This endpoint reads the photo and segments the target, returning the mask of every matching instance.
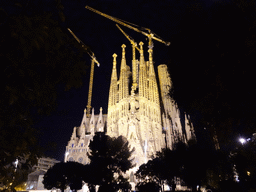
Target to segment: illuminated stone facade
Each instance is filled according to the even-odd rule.
[[[179,140],[185,142],[193,136],[193,127],[189,125],[188,118],[185,114],[181,114],[179,110],[172,100],[168,93],[171,87],[171,80],[166,65],[158,65],[158,72],[160,88],[159,89],[153,64],[152,49],[148,49],[148,61],[145,61],[143,45],[141,41],[139,51],[139,59],[136,59],[135,46],[133,44],[132,65],[132,72],[126,62],[125,50],[126,46],[122,44],[122,53],[119,80],[117,74],[117,55],[113,53],[113,66],[109,91],[108,114],[103,116],[101,108],[99,115],[95,115],[93,110],[90,118],[86,117],[86,110],[80,126],[74,128],[73,133],[66,149],[65,161],[76,161],[82,163],[88,163],[88,159],[87,155],[89,142],[93,137],[95,132],[103,132],[112,137],[116,137],[122,135],[128,139],[130,146],[135,148],[134,157],[134,162],[138,166],[144,163],[158,151],[167,146],[172,148],[173,144]],[[162,103],[161,108],[159,103]],[[160,95],[158,90],[160,90]]]
[[[144,58],[143,47],[142,41],[140,44],[140,57],[139,61],[134,58],[132,62],[133,66],[132,73],[126,64],[125,51],[125,45],[122,46],[122,55],[119,81],[117,78],[116,65],[116,54],[113,55],[114,59],[109,95],[108,112],[108,120],[107,118],[108,125],[107,134],[115,137],[119,135],[125,136],[128,140],[131,146],[136,148],[134,154],[136,164],[139,165],[146,162],[150,156],[154,154],[156,151],[160,151],[163,146],[164,148],[164,137],[162,129],[160,106],[158,89],[155,74],[152,57],[152,50],[149,48],[149,61],[146,62]],[[130,88],[129,86],[129,79],[133,80]]]
[[[89,144],[91,140],[92,140],[95,133],[96,132],[102,132],[106,131],[104,129],[106,126],[107,115],[102,114],[102,108],[100,108],[100,112],[99,115],[94,115],[94,109],[92,109],[92,113],[90,117],[90,118],[86,116],[86,110],[85,108],[84,113],[82,121],[80,126],[79,127],[75,127],[73,128],[73,132],[71,138],[66,147],[66,151],[65,155],[64,162],[69,161],[75,161],[80,163],[85,164],[89,163],[89,160],[87,154],[89,148]]]
[[[168,72],[167,65],[163,64],[162,64],[158,66],[159,81],[161,93],[162,108],[161,113],[162,111],[162,115],[163,129],[166,134],[166,144],[171,150],[173,147],[173,145],[179,141],[186,143],[189,139],[193,138],[195,139],[194,131],[192,123],[190,121],[190,117],[186,113],[182,114],[177,105],[171,97],[170,95],[170,91],[172,87],[172,82],[170,76]]]

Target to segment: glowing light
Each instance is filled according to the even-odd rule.
[[[65,153],[64,163],[65,162],[67,161],[67,157],[69,154],[69,152],[67,150]]]
[[[239,177],[238,179],[238,175],[235,175],[235,180],[236,182],[240,182]]]
[[[242,145],[243,144],[247,141],[243,138],[240,138],[239,141]]]
[[[18,164],[18,159],[16,159],[16,161],[14,162],[16,169]]]
[[[247,175],[250,176],[250,172],[248,171],[247,170]]]

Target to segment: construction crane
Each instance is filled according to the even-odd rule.
[[[118,27],[118,28],[130,42],[132,45],[133,60],[132,61],[132,70],[133,76],[132,74],[133,80],[133,88],[132,86],[133,91],[135,91],[137,87],[136,76],[137,78],[136,71],[136,65],[135,50],[136,48],[140,53],[140,49],[137,47],[137,43],[128,35],[124,32],[118,24],[115,25]]]
[[[77,41],[88,54],[91,58],[91,65],[90,78],[89,85],[88,100],[86,108],[87,107],[86,113],[87,111],[87,117],[89,117],[91,108],[92,92],[93,84],[94,68],[94,63],[96,63],[99,68],[100,64],[97,60],[94,54],[89,48],[89,47],[84,44],[68,27],[68,30]]]
[[[131,23],[114,17],[101,12],[88,6],[85,6],[85,8],[96,13],[105,17],[115,22],[131,29],[144,35],[148,37],[149,41],[149,45],[148,45],[151,50],[153,48],[153,44],[152,39],[156,40],[168,46],[170,45],[170,42],[164,41],[158,36],[158,37],[156,37],[157,35],[150,30],[150,29],[142,27],[140,27],[136,25]],[[146,31],[148,32],[145,32]]]
[[[118,27],[118,28],[130,42],[132,45],[133,47],[134,45],[134,49],[135,48],[139,51],[141,50],[137,47],[137,43],[128,35],[124,32],[118,24],[115,25]]]

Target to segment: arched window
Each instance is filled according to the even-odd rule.
[[[81,156],[78,160],[79,163],[82,163],[83,162],[83,158]]]

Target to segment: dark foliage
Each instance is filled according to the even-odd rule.
[[[136,186],[139,191],[142,192],[149,192],[147,191],[155,192],[159,192],[160,188],[160,186],[156,183],[152,181],[151,182],[141,183],[140,183]]]
[[[1,62],[0,71],[0,75],[3,79],[0,84],[1,91],[0,106],[0,142],[1,146],[0,151],[0,179],[8,180],[9,183],[13,181],[7,178],[6,171],[12,167],[11,163],[17,159],[21,160],[26,158],[26,161],[20,161],[20,163],[27,163],[22,168],[28,165],[32,166],[37,162],[36,158],[41,156],[42,152],[38,144],[38,131],[33,128],[34,123],[33,118],[36,114],[49,114],[55,107],[55,103],[57,95],[57,87],[65,87],[66,90],[81,85],[81,78],[85,71],[85,66],[83,61],[81,63],[82,51],[78,44],[71,37],[67,35],[67,31],[62,30],[61,24],[64,20],[64,16],[62,12],[62,6],[60,1],[34,1],[18,2],[2,1],[3,6],[0,11],[0,56]],[[14,188],[16,184],[11,186]]]
[[[233,164],[228,154],[222,151],[213,149],[208,149],[206,150],[203,148],[196,142],[192,140],[188,142],[188,145],[181,142],[176,144],[173,150],[166,149],[162,149],[162,151],[157,153],[157,157],[145,164],[141,165],[139,169],[136,173],[137,178],[141,181],[138,186],[153,182],[159,186],[161,186],[165,183],[169,185],[172,189],[174,192],[177,184],[185,185],[192,189],[192,191],[197,191],[197,186],[208,186],[216,190],[221,190],[221,181],[231,180],[234,178],[233,171]]]
[[[198,142],[205,144],[212,144],[212,137],[217,134],[220,146],[228,150],[234,146],[233,143],[239,133],[248,134],[252,134],[255,130],[255,121],[254,121],[256,105],[255,98],[255,85],[254,64],[256,60],[255,37],[256,27],[255,2],[247,0],[239,0],[237,1],[220,1],[215,3],[208,7],[201,1],[193,1],[192,6],[188,6],[180,24],[180,31],[173,38],[170,54],[171,61],[169,66],[173,84],[172,94],[179,107],[185,110],[190,116],[195,126]]]
[[[49,190],[55,188],[59,189],[63,191],[69,186],[71,190],[75,190],[76,191],[81,189],[82,187],[82,178],[84,174],[88,174],[82,164],[75,162],[69,162],[65,163],[61,162],[63,163],[58,163],[48,170],[44,176],[44,178],[43,183],[45,188]]]
[[[90,163],[89,168],[93,174],[85,178],[85,182],[94,185],[100,185],[99,190],[105,190],[106,187],[111,191],[118,191],[118,189],[127,189],[132,188],[128,182],[127,178],[125,178],[121,175],[128,170],[133,167],[131,156],[133,150],[130,150],[129,144],[127,140],[122,135],[116,138],[112,138],[108,136],[103,133],[97,133],[94,137],[89,146],[90,150],[89,157],[91,162]]]
[[[256,158],[256,146],[255,137],[251,140],[246,142],[245,144],[241,145],[241,144],[237,146],[236,150],[233,151],[231,157],[235,166],[235,169],[238,175],[239,184],[242,189],[243,187],[244,191],[246,191],[251,189],[252,191],[256,189],[255,178],[256,180],[256,170],[255,166]]]

